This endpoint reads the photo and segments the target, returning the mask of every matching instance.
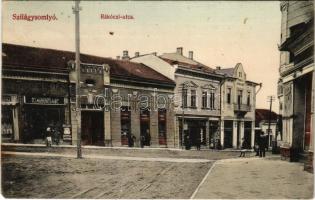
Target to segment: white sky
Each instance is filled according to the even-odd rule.
[[[276,96],[279,62],[279,52],[277,46],[280,39],[280,26],[281,14],[278,1],[234,1],[230,2],[224,1],[178,2],[164,2],[160,1],[146,2],[114,2],[82,1],[79,5],[83,8],[80,13],[81,23],[81,52],[106,57],[115,57],[122,54],[122,50],[128,50],[132,57],[137,50],[141,54],[155,52],[159,54],[175,52],[177,47],[184,47],[184,55],[188,56],[188,50],[194,51],[194,58],[199,61],[213,68],[218,65],[225,67],[233,67],[240,61],[243,65],[248,79],[255,82],[263,82],[263,87],[257,96],[257,108],[269,108],[267,96],[272,95]],[[14,1],[2,2],[2,42],[49,48],[74,51],[74,15],[72,11],[73,2],[68,1],[64,2]],[[55,14],[58,19],[57,21],[37,21],[29,22],[12,20],[12,14],[45,15]],[[135,20],[101,20],[100,14],[110,14],[133,15]],[[273,104],[273,110],[278,112],[278,102]],[[108,32],[114,32],[113,36]]]

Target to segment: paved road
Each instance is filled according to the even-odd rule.
[[[212,198],[219,199],[229,198],[230,199],[280,199],[278,198],[285,199],[308,199],[313,198],[313,190],[314,186],[313,181],[313,174],[303,171],[303,165],[300,163],[292,163],[275,159],[247,158],[243,159],[229,159],[216,161],[192,196],[191,198],[198,199]]]

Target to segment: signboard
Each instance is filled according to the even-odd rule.
[[[2,105],[13,105],[17,104],[17,96],[15,95],[2,95],[1,102]]]
[[[27,104],[45,105],[65,105],[65,102],[63,97],[34,97],[24,96],[24,103]]]

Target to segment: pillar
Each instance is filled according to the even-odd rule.
[[[254,145],[255,139],[254,141],[255,137],[255,121],[252,121],[251,128],[251,146],[252,148],[255,144]]]
[[[110,114],[111,116],[111,133],[112,145],[115,146],[121,146],[121,114],[119,109],[115,110],[112,110]]]
[[[233,123],[233,148],[237,148],[237,138],[238,140],[237,135],[237,125],[238,121],[234,120]]]
[[[223,118],[219,124],[220,124],[220,135],[221,145],[224,149],[224,121]]]
[[[154,109],[151,109],[150,114],[150,129],[151,143],[150,145],[154,147],[158,147],[159,146],[159,142],[158,127],[158,111]]]
[[[18,107],[14,107],[12,110],[13,118],[13,123],[14,137],[14,141],[18,141],[20,139],[19,136],[19,122],[18,124],[19,120],[18,122],[19,116]]]
[[[131,132],[136,138],[136,140],[134,144],[136,147],[140,147],[140,113],[134,106],[131,110]]]
[[[112,146],[112,142],[111,127],[110,118],[111,112],[110,110],[108,111],[104,111],[104,138],[105,146]]]
[[[205,142],[207,147],[210,148],[210,136],[209,138],[210,134],[209,121],[209,119],[207,119],[206,124],[206,131],[205,129],[206,133],[205,136],[206,134]],[[215,135],[214,136],[215,138]]]
[[[242,143],[242,138],[244,138],[244,121],[241,121],[240,124],[240,138],[237,139],[240,141],[240,146]]]

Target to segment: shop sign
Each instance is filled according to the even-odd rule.
[[[65,105],[65,102],[63,97],[30,97],[24,96],[24,102],[25,104],[29,104],[46,105]]]

